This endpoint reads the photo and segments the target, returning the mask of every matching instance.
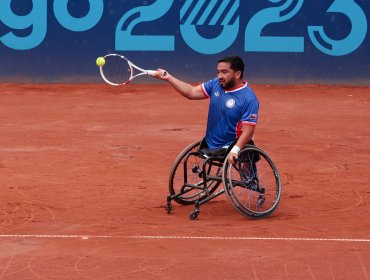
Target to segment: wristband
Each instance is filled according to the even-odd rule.
[[[239,153],[241,149],[237,146],[236,145],[234,146],[233,147],[230,152],[230,153],[234,153],[238,154]]]

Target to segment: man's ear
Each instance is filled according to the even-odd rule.
[[[239,79],[241,78],[241,71],[236,71],[235,74],[236,78]]]

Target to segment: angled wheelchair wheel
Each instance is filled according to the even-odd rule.
[[[281,180],[277,169],[271,158],[261,149],[255,146],[248,145],[240,151],[237,164],[230,164],[225,160],[223,168],[223,182],[225,187],[225,191],[230,202],[237,211],[243,215],[252,219],[262,219],[272,214],[277,207],[279,203],[281,195]]]
[[[208,165],[204,172],[203,167],[204,160],[197,152],[199,149],[200,141],[196,141],[183,150],[177,157],[170,171],[169,182],[169,193],[177,203],[184,205],[194,204],[196,201],[200,202],[214,192],[222,182],[221,180],[217,181],[210,179],[205,182],[203,176],[205,171],[207,175],[222,177],[222,163],[220,166]]]

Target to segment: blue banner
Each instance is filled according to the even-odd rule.
[[[0,82],[101,82],[95,62],[96,57],[109,53],[123,53],[136,64],[147,69],[165,68],[180,78],[190,81],[202,81],[214,77],[217,59],[225,55],[238,54],[246,61],[246,79],[256,83],[303,83],[370,84],[370,38],[368,24],[370,12],[370,2],[364,0],[153,0],[0,0]],[[149,78],[138,78],[142,82],[154,82]]]

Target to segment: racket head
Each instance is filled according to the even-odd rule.
[[[105,61],[104,65],[99,67],[100,69],[100,73],[104,81],[109,84],[115,86],[121,86],[126,84],[130,82],[133,78],[133,68],[131,64],[128,59],[121,55],[117,54],[109,54],[104,56]]]

